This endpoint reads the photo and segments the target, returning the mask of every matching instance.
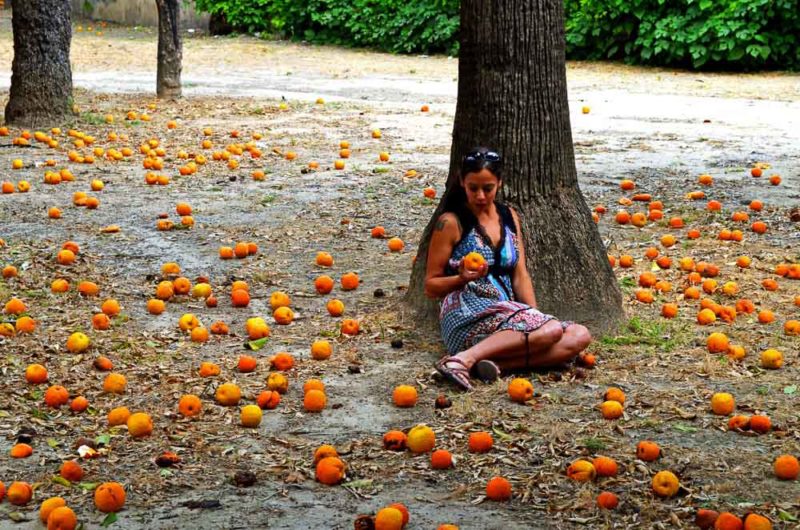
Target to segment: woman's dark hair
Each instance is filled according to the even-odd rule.
[[[460,168],[459,183],[448,195],[445,205],[445,211],[454,213],[458,218],[462,228],[462,237],[466,236],[472,228],[478,225],[477,219],[467,206],[467,196],[461,181],[469,174],[487,169],[501,181],[503,162],[502,158],[495,150],[485,147],[476,147],[469,150],[462,159]]]

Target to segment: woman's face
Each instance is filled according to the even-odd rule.
[[[479,171],[469,173],[463,178],[462,183],[466,193],[468,205],[474,209],[482,209],[493,203],[500,186],[500,180],[489,170],[485,168]]]

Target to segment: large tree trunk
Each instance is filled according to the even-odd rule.
[[[182,59],[182,42],[179,29],[180,23],[180,0],[156,0],[158,10],[159,22],[158,56],[157,61],[157,94],[159,98],[178,98],[182,96],[181,81]]]
[[[69,0],[12,0],[12,24],[14,43],[14,53],[9,101],[5,109],[5,123],[34,127],[61,123],[72,110],[72,77],[69,59],[71,36],[71,5]]]
[[[461,18],[458,96],[447,190],[423,235],[406,300],[426,318],[435,322],[435,304],[425,299],[423,292],[424,270],[433,221],[442,213],[446,196],[458,183],[460,160],[470,147],[482,145],[497,149],[504,158],[503,200],[520,213],[528,266],[534,284],[537,301],[542,311],[585,324],[596,334],[611,329],[622,316],[621,294],[596,226],[578,186],[570,126],[566,78],[563,0],[461,0]]]

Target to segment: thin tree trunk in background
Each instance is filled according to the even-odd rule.
[[[180,0],[156,0],[159,19],[159,30],[157,68],[157,97],[162,98],[179,98],[182,94],[181,81],[182,59],[182,42],[180,34]]]
[[[34,127],[61,123],[72,111],[72,79],[69,59],[71,39],[71,5],[69,0],[12,0],[12,24],[14,44],[14,53],[9,101],[5,109],[5,123]]]
[[[434,220],[442,213],[447,194],[458,184],[458,174],[461,157],[473,146],[484,145],[498,150],[505,157],[503,199],[520,213],[528,264],[540,309],[565,320],[574,320],[586,325],[596,334],[612,329],[622,316],[621,293],[596,226],[578,186],[567,97],[563,0],[506,0],[499,2],[484,0],[461,0],[461,17],[458,96],[447,190],[423,234],[406,299],[425,319],[436,319],[436,304],[424,298],[423,287],[428,245]]]

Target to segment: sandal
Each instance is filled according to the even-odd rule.
[[[472,386],[469,379],[469,370],[462,359],[455,356],[447,356],[439,360],[435,365],[436,370],[447,380],[458,386],[464,390],[472,390]],[[460,367],[448,367],[447,363],[454,363],[462,365]]]
[[[475,376],[483,382],[486,383],[493,383],[500,377],[501,373],[497,364],[489,360],[481,360],[474,365],[472,370]]]

